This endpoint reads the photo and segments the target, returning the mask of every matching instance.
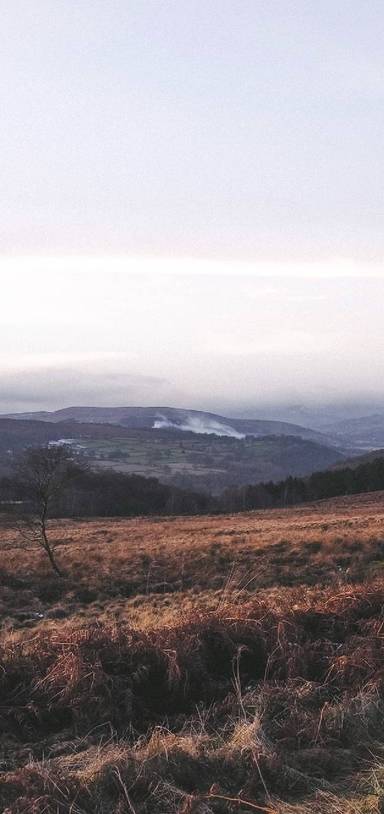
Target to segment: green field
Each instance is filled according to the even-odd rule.
[[[341,459],[341,455],[334,450],[294,436],[266,436],[259,438],[249,436],[242,439],[177,432],[132,430],[127,437],[108,439],[80,439],[82,454],[90,461],[91,465],[100,468],[109,468],[129,474],[133,473],[156,477],[165,482],[193,489],[206,489],[216,494],[226,487],[261,481],[278,480],[290,474],[299,476],[330,466]]]

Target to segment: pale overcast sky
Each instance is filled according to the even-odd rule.
[[[231,410],[278,400],[294,402],[384,394],[382,308],[384,289],[384,172],[383,149],[384,95],[384,6],[379,0],[126,0],[2,0],[0,28],[1,175],[0,277],[0,411],[81,404],[170,404]]]
[[[1,251],[30,254],[74,252],[183,255],[320,259],[337,256],[382,259],[384,247],[384,173],[383,150],[384,96],[384,8],[381,0],[147,0],[2,0],[0,35],[1,132]]]
[[[165,273],[159,261],[131,261],[140,273],[115,271],[116,261],[91,261],[83,259],[62,262],[67,269],[53,272],[48,259],[45,271],[38,271],[36,261],[7,261],[0,304],[0,411],[52,408],[80,404],[120,405],[130,404],[186,406],[232,413],[277,402],[310,404],[365,397],[384,397],[383,363],[384,353],[383,315],[384,277],[343,276],[339,269],[309,277],[306,266],[300,276],[277,276],[273,266],[271,276],[260,276],[252,265],[248,268],[217,265],[213,274],[193,263],[193,269],[181,274],[177,260],[171,273]],[[74,271],[77,261],[83,267],[87,261],[87,270]]]

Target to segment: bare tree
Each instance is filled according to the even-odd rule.
[[[73,462],[68,446],[47,446],[27,449],[23,452],[16,465],[17,478],[21,486],[24,497],[18,523],[18,527],[24,538],[41,546],[47,555],[53,570],[59,577],[63,576],[63,572],[58,565],[54,553],[54,543],[49,539],[47,524],[49,518],[57,508],[69,483],[83,470]]]

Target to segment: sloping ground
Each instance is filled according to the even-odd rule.
[[[341,469],[346,467],[350,469],[355,469],[363,464],[367,464],[371,463],[376,460],[384,457],[384,449],[375,449],[361,455],[355,456],[351,458],[347,458],[335,464],[330,468],[335,469]]]
[[[326,445],[338,445],[337,438],[296,424],[280,420],[232,418],[204,411],[166,407],[96,407],[77,406],[65,408],[51,412],[47,411],[11,414],[6,417],[21,420],[29,419],[56,422],[77,422],[118,424],[127,427],[139,429],[152,428],[156,422],[163,422],[170,426],[181,426],[185,429],[192,429],[196,432],[218,431],[219,435],[230,428],[240,433],[262,435],[289,435],[302,437]]]
[[[375,414],[356,418],[346,419],[333,423],[323,431],[331,433],[335,438],[339,437],[341,443],[349,443],[369,449],[374,448],[383,447],[384,443],[384,414]]]
[[[195,491],[203,490],[213,494],[220,494],[226,487],[271,480],[280,480],[288,475],[302,476],[327,468],[344,459],[344,453],[333,446],[327,446],[325,437],[321,443],[300,437],[299,433],[291,435],[281,434],[259,437],[222,437],[218,435],[185,432],[180,429],[133,429],[115,424],[79,423],[72,421],[58,423],[34,420],[9,419],[0,417],[0,449],[3,453],[3,458],[0,462],[0,472],[6,474],[13,470],[14,456],[27,446],[36,446],[65,441],[94,468],[111,469],[127,474],[138,474]],[[277,424],[274,432],[280,432]]]
[[[282,814],[338,813],[365,814],[384,811],[384,580],[383,576],[384,500],[383,493],[307,506],[294,510],[253,513],[228,517],[56,523],[50,532],[61,542],[56,551],[68,574],[63,582],[52,578],[41,556],[23,548],[10,528],[2,528],[4,556],[1,592],[5,621],[0,650],[2,761],[0,780],[0,810],[9,814],[150,814],[212,814],[260,811]]]

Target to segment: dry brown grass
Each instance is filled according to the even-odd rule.
[[[226,517],[55,522],[50,532],[59,540],[58,556],[67,573],[63,581],[53,577],[39,551],[26,550],[5,521],[2,528],[3,552],[0,595],[5,623],[0,641],[1,811],[10,814],[206,814],[261,811],[271,814],[371,814],[384,812],[384,577],[383,573],[384,495],[375,494],[283,511],[260,512]]]

